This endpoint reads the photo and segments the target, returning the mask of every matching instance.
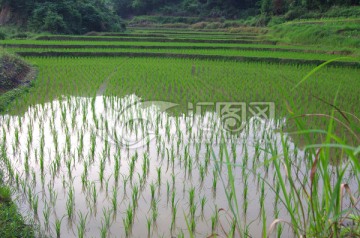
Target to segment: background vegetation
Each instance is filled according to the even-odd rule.
[[[91,31],[120,31],[125,27],[121,22],[120,18],[116,15],[104,1],[94,0],[75,1],[67,0],[1,0],[0,3],[2,8],[1,15],[1,19],[2,23],[13,23],[24,26],[29,30],[32,30],[38,32],[62,33],[75,34],[85,33]]]
[[[0,25],[13,24],[19,25],[30,31],[69,34],[81,34],[92,31],[121,31],[125,29],[125,25],[121,18],[127,19],[130,25],[169,24],[170,27],[187,27],[192,24],[195,29],[207,28],[211,29],[235,27],[240,25],[261,26],[272,26],[296,19],[306,19],[338,17],[349,18],[360,17],[359,0],[331,0],[327,1],[321,0],[257,0],[253,1],[247,0],[227,0],[223,1],[217,0],[80,0],[76,1],[66,0],[0,0]]]

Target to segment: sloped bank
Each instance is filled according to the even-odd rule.
[[[20,58],[14,55],[2,52],[0,56],[0,112],[5,111],[9,104],[17,97],[21,94],[27,91],[32,81],[36,76],[36,70],[31,66]]]

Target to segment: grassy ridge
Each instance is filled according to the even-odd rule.
[[[226,39],[222,40],[212,39],[188,39],[172,38],[174,39],[166,38],[160,38],[152,37],[154,38],[148,37],[149,38],[135,37],[122,38],[118,37],[93,37],[71,36],[41,36],[36,39],[39,40],[49,40],[72,41],[90,41],[121,42],[127,42],[125,41],[132,42],[136,41],[155,42],[172,42],[179,43],[183,42],[196,43],[212,43],[235,44],[276,44],[276,41],[254,40],[246,40]]]
[[[298,45],[280,44],[276,45],[258,44],[230,44],[232,45],[221,43],[198,43],[184,42],[180,43],[172,42],[148,42],[144,41],[126,42],[117,42],[85,41],[64,41],[58,40],[44,41],[28,39],[26,40],[6,40],[0,41],[1,45],[14,44],[23,44],[46,45],[52,44],[59,45],[107,45],[116,46],[120,45],[143,46],[169,46],[178,47],[182,46],[193,47],[242,47],[257,48],[280,49],[287,49],[318,50],[322,50],[330,52],[335,52],[344,50],[344,48],[323,46],[306,46]],[[350,52],[354,51],[354,49],[345,49]]]
[[[27,49],[39,49],[40,51],[52,49],[86,49],[89,51],[96,49],[143,49],[147,50],[152,49],[158,50],[159,49],[187,50],[216,50],[251,51],[281,52],[296,52],[309,53],[320,54],[343,55],[347,55],[351,54],[351,51],[347,50],[332,51],[318,50],[305,49],[287,48],[272,48],[250,47],[243,46],[245,47],[219,46],[181,46],[176,46],[156,45],[152,46],[132,45],[77,45],[55,44],[20,44],[3,44],[2,46],[5,48],[16,48],[9,51],[17,51]]]
[[[210,49],[206,48],[204,49],[160,48],[153,47],[149,48],[128,47],[124,48],[62,48],[64,47],[56,48],[39,48],[14,48],[8,49],[9,51],[19,53],[19,54],[29,52],[67,52],[76,54],[77,53],[113,53],[115,54],[120,52],[125,53],[158,53],[190,55],[205,55],[228,56],[268,58],[293,59],[312,60],[329,60],[337,57],[332,54],[328,54],[316,52],[317,53],[309,52],[305,52],[281,51],[276,50],[272,51],[252,49],[241,50],[237,49],[236,50],[230,49]],[[341,61],[358,61],[359,57],[350,57],[349,55],[348,59],[344,57]]]
[[[157,34],[145,33],[143,34],[135,33],[119,34],[113,33],[94,35],[89,35],[92,37],[112,37],[133,38],[135,37],[140,38],[165,38],[171,39],[175,38],[190,39],[209,39],[209,38],[221,40],[222,39],[255,39],[265,37],[262,35],[254,34],[256,35],[248,34],[229,34],[225,35],[217,34],[210,34],[206,35],[202,34],[182,33],[177,34],[171,33],[169,34],[164,32],[163,34]]]
[[[142,57],[165,58],[197,59],[214,60],[226,61],[245,62],[255,62],[274,63],[279,64],[318,65],[326,62],[326,60],[306,59],[301,58],[297,59],[289,58],[276,58],[269,56],[265,57],[249,56],[232,56],[207,54],[199,55],[201,54],[175,53],[167,53],[145,52],[78,52],[70,51],[72,52],[51,51],[39,52],[35,51],[31,52],[24,51],[20,52],[16,52],[20,55],[24,57]],[[343,62],[333,62],[332,66],[351,67],[360,68],[360,62]]]

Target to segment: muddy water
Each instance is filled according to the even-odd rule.
[[[123,98],[103,97],[89,98],[65,97],[61,100],[41,105],[31,106],[23,116],[11,116],[5,115],[0,118],[0,137],[5,159],[1,165],[8,176],[8,182],[16,191],[15,196],[22,213],[31,217],[38,223],[46,236],[56,236],[55,224],[56,220],[61,220],[61,237],[78,237],[81,216],[86,217],[85,237],[101,237],[101,230],[107,230],[107,237],[125,237],[124,225],[127,210],[131,210],[134,214],[131,237],[165,237],[178,236],[184,232],[185,237],[189,236],[186,220],[190,220],[189,190],[195,189],[194,202],[196,206],[195,217],[195,237],[206,237],[212,234],[212,218],[220,208],[219,221],[214,233],[225,236],[229,232],[232,218],[226,194],[229,190],[225,150],[229,152],[229,158],[237,165],[232,167],[235,179],[236,195],[236,202],[239,206],[242,228],[247,227],[249,236],[258,237],[262,235],[262,222],[265,217],[267,228],[275,218],[274,211],[275,192],[265,183],[263,192],[266,216],[262,216],[260,207],[262,181],[266,181],[274,187],[274,169],[270,166],[265,166],[264,162],[271,157],[265,149],[272,145],[281,154],[280,134],[274,132],[281,122],[250,120],[242,131],[235,136],[222,129],[220,117],[214,113],[208,113],[202,116],[190,115],[179,117],[171,117],[163,109],[174,105],[147,105],[135,103],[140,99],[134,95]],[[301,159],[303,155],[288,139],[289,150],[294,152],[294,159]],[[279,204],[279,217],[284,219],[288,217],[284,208]],[[173,193],[176,209],[175,222],[172,226],[173,211],[172,204]],[[115,169],[117,162],[120,166],[117,181]],[[202,213],[201,198],[207,199]],[[152,199],[151,184],[155,187],[154,199]],[[286,237],[291,234],[286,228],[282,234]],[[106,216],[110,216],[110,225],[106,227]],[[147,225],[148,219],[152,220],[149,234]],[[138,195],[134,200],[134,188],[139,190]],[[37,213],[34,210],[34,203],[38,199]],[[218,182],[214,189],[214,176]],[[69,217],[68,207],[74,215]],[[300,162],[299,169],[306,170]],[[144,174],[143,165],[148,168]],[[201,170],[205,176],[201,180]],[[248,205],[245,213],[245,200]],[[243,192],[247,192],[246,201]],[[154,213],[159,215],[153,219]]]

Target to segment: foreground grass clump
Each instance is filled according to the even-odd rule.
[[[15,204],[11,202],[11,192],[9,187],[3,186],[0,180],[0,237],[4,238],[17,237],[21,238],[25,237],[29,238],[34,236],[33,228],[25,224],[23,219],[19,213]]]
[[[327,128],[323,129],[317,128],[309,129],[304,119],[305,115],[295,114],[291,107],[292,103],[287,102],[289,110],[288,121],[295,121],[297,129],[289,132],[281,132],[280,146],[266,145],[260,148],[266,154],[268,159],[264,161],[265,166],[271,164],[275,171],[271,180],[266,176],[259,175],[261,190],[260,207],[263,208],[262,196],[265,185],[275,195],[274,212],[274,218],[267,228],[263,218],[262,237],[268,237],[275,233],[280,238],[285,227],[291,229],[295,237],[358,237],[360,233],[359,190],[360,156],[360,138],[356,136],[355,131],[359,129],[358,119],[354,125],[349,122],[342,123],[340,117],[346,117],[344,113],[336,114],[334,112],[342,110],[334,106],[332,112],[328,114],[311,114],[315,117],[329,116]],[[247,234],[247,225],[241,219],[241,213],[238,206],[239,202],[235,195],[235,167],[242,165],[231,162],[231,154],[225,149],[226,160],[225,164],[213,152],[213,157],[216,162],[216,168],[224,186],[230,187],[226,194],[231,213],[234,218],[236,228],[239,234]],[[288,140],[288,135],[295,135],[301,137],[304,144],[303,157],[301,161],[297,160],[298,154],[297,150],[293,150]],[[344,124],[348,133],[355,133],[355,147],[346,139],[338,135],[334,129],[337,124]],[[227,186],[220,169],[222,165],[226,164],[229,177]],[[324,139],[319,143],[314,143],[313,138],[315,134]],[[286,211],[287,216],[279,212],[279,203]],[[317,67],[310,74],[314,73],[321,67]],[[349,112],[347,116],[356,116]],[[332,104],[336,104],[337,96]],[[305,77],[298,85],[305,81]]]
[[[356,237],[360,236],[359,190],[353,189],[358,187],[360,170],[359,161],[359,147],[352,147],[332,133],[333,122],[331,122],[328,131],[317,131],[327,135],[326,140],[320,144],[307,144],[304,159],[301,165],[294,161],[294,155],[289,149],[289,145],[286,137],[282,137],[281,142],[283,150],[281,154],[275,147],[265,148],[269,154],[269,159],[264,163],[271,163],[276,171],[271,181],[266,177],[261,177],[262,189],[264,185],[269,188],[268,193],[275,193],[274,218],[269,226],[263,223],[262,236],[267,237],[275,234],[280,238],[286,227],[293,231],[294,237]],[[214,158],[217,162],[216,168],[224,186],[231,187],[226,193],[231,213],[234,218],[236,229],[239,234],[247,235],[247,224],[241,220],[241,210],[238,206],[240,200],[233,196],[236,186],[234,178],[234,166],[241,166],[241,164],[233,164],[226,150],[226,163],[229,176],[229,180],[224,180],[220,170],[221,163],[214,153]],[[345,157],[334,167],[331,154],[336,150],[340,150]],[[304,128],[299,120],[299,130],[293,133],[305,135],[307,138],[312,131]],[[280,204],[286,211],[287,215],[280,215],[278,207]],[[259,206],[264,207],[261,201]],[[348,178],[355,178],[354,181]]]

